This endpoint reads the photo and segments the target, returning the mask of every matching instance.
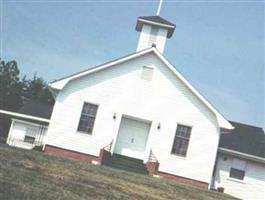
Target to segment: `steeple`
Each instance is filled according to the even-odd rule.
[[[171,38],[174,32],[175,28],[175,24],[172,23],[166,20],[159,16],[143,16],[138,18],[136,27],[136,31],[140,32],[140,36],[139,39],[137,49],[136,51],[140,51],[147,48],[154,46],[162,53],[163,53],[165,45],[167,38]]]

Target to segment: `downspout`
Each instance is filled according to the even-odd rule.
[[[219,136],[217,149],[215,158],[215,162],[212,175],[212,179],[211,181],[208,189],[215,189],[215,183],[216,171],[218,164],[218,153],[219,155],[218,151],[220,143],[221,134],[223,133],[224,134],[230,134],[231,132],[231,130],[219,128]]]
[[[41,125],[40,128],[40,133],[38,142],[39,146],[41,144],[41,140],[43,132],[43,125]]]
[[[218,150],[220,142],[220,138],[222,133],[221,129],[219,126],[218,143],[215,157],[215,161],[212,174],[210,183],[208,187],[208,189],[214,189],[215,187],[215,178],[216,172],[218,161]]]

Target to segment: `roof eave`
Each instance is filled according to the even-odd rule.
[[[26,119],[35,120],[37,121],[49,123],[50,121],[50,119],[39,117],[38,117],[31,115],[24,114],[10,111],[4,110],[0,110],[0,114],[2,114],[14,117],[18,117]]]
[[[235,156],[246,159],[258,162],[265,163],[265,158],[257,156],[256,156],[250,154],[244,153],[237,151],[225,148],[220,147],[218,148],[218,152],[219,152],[227,154],[234,156]]]
[[[48,89],[51,93],[54,99],[55,100],[57,96],[57,95],[62,88],[57,88],[53,86],[51,85],[53,84],[48,84]]]
[[[231,131],[232,130],[234,129],[234,126],[223,116],[219,113],[217,115],[217,120],[220,127],[220,128]]]

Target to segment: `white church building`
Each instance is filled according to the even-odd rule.
[[[215,163],[220,135],[223,130],[232,130],[233,126],[189,83],[163,55],[164,48],[167,40],[171,37],[175,29],[175,25],[158,16],[151,16],[147,17],[139,17],[135,29],[140,32],[140,37],[136,52],[115,60],[70,76],[55,81],[49,84],[50,88],[56,99],[48,131],[45,151],[54,154],[76,157],[96,163],[101,163],[101,150],[107,146],[111,146],[110,153],[138,159],[146,163],[155,157],[155,162],[159,163],[155,175],[168,177],[208,188],[212,179],[212,174]]]
[[[82,160],[97,164],[102,164],[124,168],[129,168],[133,171],[140,171],[156,177],[165,178],[207,189],[214,188],[244,198],[250,197],[250,192],[243,197],[233,191],[239,187],[234,180],[232,187],[226,176],[231,167],[227,164],[231,156],[242,160],[242,156],[231,154],[232,148],[218,148],[221,135],[229,135],[235,126],[230,122],[205,98],[197,91],[194,87],[163,55],[166,42],[174,33],[175,25],[159,16],[138,17],[136,28],[140,35],[136,51],[131,54],[55,81],[48,85],[55,98],[55,103],[49,123],[45,144],[45,152],[49,154],[68,157]],[[265,163],[264,154],[260,154],[257,166],[259,170],[252,179],[258,178],[258,182],[252,181],[250,185],[244,183],[245,189],[258,194],[251,199],[264,199],[264,182]],[[241,172],[233,170],[233,180],[242,178],[242,170],[239,166]],[[124,160],[129,164],[125,167]]]

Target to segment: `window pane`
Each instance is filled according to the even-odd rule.
[[[178,125],[176,133],[176,135],[181,136],[187,138],[189,138],[190,137],[191,127],[180,125]]]
[[[233,168],[231,168],[230,171],[230,176],[231,178],[235,178],[241,180],[243,180],[245,175],[245,171]]]
[[[26,135],[24,139],[24,142],[32,144],[34,144],[35,138],[35,137],[28,136]]]
[[[93,104],[88,103],[84,103],[80,119],[78,127],[78,131],[86,132],[88,133],[92,133],[93,128],[95,120],[95,119],[97,112],[98,106]]]
[[[183,155],[186,155],[186,151],[188,146],[188,140],[181,138],[176,137],[173,145],[172,153]]]
[[[91,104],[87,103],[84,103],[83,110],[82,109],[82,114],[86,114],[91,116],[95,116],[96,115],[98,106],[96,105]]]
[[[187,151],[189,142],[190,135],[191,131],[191,127],[184,126],[182,125],[178,125],[176,132],[174,141],[171,153],[180,155],[185,156],[186,156]]]

